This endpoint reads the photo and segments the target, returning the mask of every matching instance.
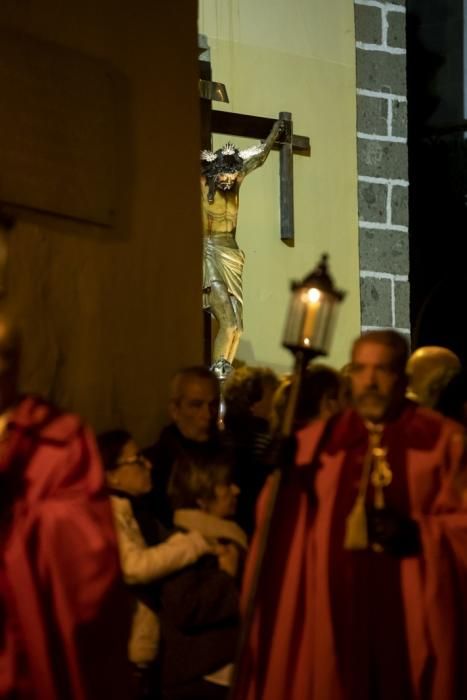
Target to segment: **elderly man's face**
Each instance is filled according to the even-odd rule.
[[[404,374],[395,367],[393,350],[388,346],[370,341],[362,341],[356,345],[352,359],[350,372],[353,402],[357,410],[364,419],[374,422],[379,422],[384,420],[392,410],[402,403],[404,396],[406,382]]]
[[[219,393],[214,381],[198,378],[188,378],[182,385],[180,398],[172,401],[170,409],[172,418],[180,431],[185,438],[198,442],[205,442],[212,436],[218,416],[219,400]]]

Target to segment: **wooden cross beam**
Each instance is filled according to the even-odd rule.
[[[212,100],[224,102],[229,102],[225,85],[213,81],[207,37],[200,34],[198,38],[201,109],[201,148],[212,150],[212,133],[251,138],[261,140],[266,139],[273,126],[275,119],[212,109]],[[294,241],[293,156],[298,155],[310,156],[310,139],[306,136],[299,136],[293,133],[292,113],[280,112],[278,118],[286,124],[285,132],[272,148],[280,151],[280,198],[281,240],[292,246]]]
[[[310,156],[310,141],[308,137],[293,134],[292,114],[288,112],[280,112],[278,118],[285,123],[285,132],[272,148],[280,151],[280,200],[281,240],[291,245],[294,241],[293,158],[293,154]],[[259,139],[266,139],[276,121],[275,119],[210,109],[210,124],[212,132],[229,135]]]

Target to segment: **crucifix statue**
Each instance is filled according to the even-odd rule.
[[[247,175],[264,163],[281,130],[281,121],[276,121],[265,143],[241,151],[229,142],[217,151],[203,150],[201,154],[201,173],[202,219],[204,239],[203,258],[203,308],[208,309],[218,322],[219,326],[214,343],[213,360],[214,369],[222,376],[230,367],[235,356],[243,327],[243,308],[242,274],[245,256],[238,246],[235,237],[236,233],[240,186]]]
[[[200,81],[202,141],[204,149],[201,153],[201,174],[202,220],[204,240],[203,267],[203,307],[217,320],[219,327],[215,340],[211,360],[212,366],[219,378],[224,379],[231,369],[243,328],[242,318],[243,314],[242,272],[245,258],[244,253],[238,247],[235,236],[236,232],[240,186],[248,174],[262,165],[273,148],[280,150],[280,190],[281,240],[293,246],[294,238],[293,195],[293,154],[310,155],[309,138],[293,134],[292,114],[280,111],[278,120],[211,109],[211,99],[228,102],[227,93],[223,84],[212,82],[205,37],[200,37]],[[212,151],[212,132],[261,139],[260,143],[242,151],[230,142],[216,151]],[[206,343],[211,346],[210,331]]]

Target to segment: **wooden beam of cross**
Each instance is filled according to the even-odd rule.
[[[280,112],[278,118],[284,123],[285,127],[272,149],[280,151],[280,198],[281,240],[289,244],[293,244],[294,240],[293,158],[294,154],[310,156],[310,141],[308,137],[293,134],[292,114],[288,112]],[[266,139],[276,120],[252,115],[215,110],[211,109],[210,114],[211,132],[215,133],[259,139]]]
[[[199,34],[199,55],[201,111],[201,148],[212,150],[212,133],[222,134],[263,140],[267,138],[276,120],[271,118],[217,110],[213,110],[211,100],[229,102],[225,86],[221,83],[213,82],[208,43],[205,36]],[[280,151],[280,215],[281,225],[280,230],[281,240],[291,246],[294,242],[293,155],[310,156],[310,139],[306,136],[300,136],[293,133],[292,113],[280,111],[279,118],[286,126],[273,148]]]

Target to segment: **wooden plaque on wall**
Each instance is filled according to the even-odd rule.
[[[27,36],[0,29],[0,202],[57,215],[108,226],[112,225],[116,204],[117,151],[116,100],[115,79],[110,68],[104,63],[73,50]]]

